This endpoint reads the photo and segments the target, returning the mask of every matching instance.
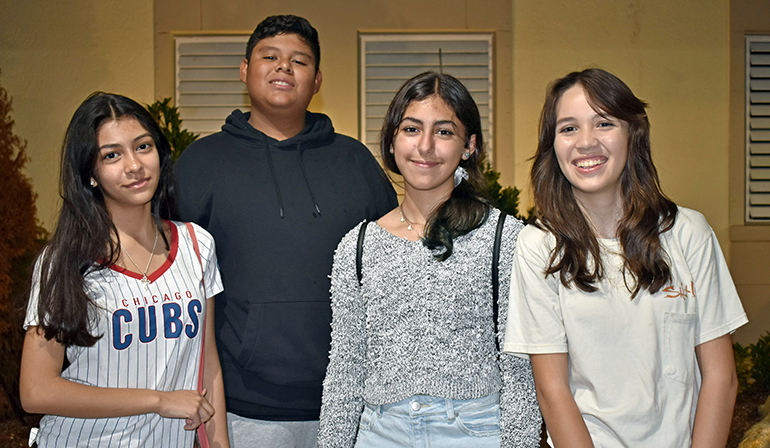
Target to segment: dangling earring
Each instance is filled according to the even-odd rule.
[[[454,187],[456,187],[464,180],[468,180],[469,176],[466,170],[462,167],[458,165],[454,173]]]

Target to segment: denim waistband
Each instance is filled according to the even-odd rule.
[[[454,419],[459,412],[473,410],[477,408],[485,407],[499,403],[499,393],[495,393],[487,396],[473,399],[460,400],[450,399],[424,395],[415,395],[404,400],[390,404],[373,405],[369,403],[364,404],[379,416],[386,413],[409,415],[411,417],[417,417],[438,414],[446,414],[450,421]]]

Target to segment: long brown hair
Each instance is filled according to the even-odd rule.
[[[557,240],[545,275],[559,273],[561,283],[567,287],[573,282],[580,289],[587,292],[597,291],[596,283],[604,277],[599,243],[590,224],[578,205],[569,182],[561,171],[554,150],[556,127],[556,110],[560,99],[564,92],[579,83],[584,89],[589,103],[598,114],[611,116],[628,123],[628,153],[626,165],[621,175],[621,189],[623,216],[619,223],[617,232],[623,251],[624,271],[633,278],[633,285],[625,284],[634,298],[642,288],[654,294],[671,281],[671,271],[665,251],[661,245],[660,235],[673,227],[677,211],[676,205],[662,193],[656,168],[652,161],[650,145],[650,126],[646,111],[647,104],[635,96],[627,85],[617,77],[601,69],[589,69],[579,72],[573,72],[549,85],[544,106],[541,114],[539,142],[531,173],[538,226],[552,233]]]

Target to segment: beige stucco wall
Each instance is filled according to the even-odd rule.
[[[124,94],[142,103],[153,102],[153,1],[81,0],[62,2],[46,0],[0,1],[0,71],[0,82],[13,98],[15,133],[27,141],[29,160],[27,170],[37,194],[38,219],[50,230],[56,219],[59,201],[58,188],[59,156],[63,134],[75,109],[92,91],[99,90]]]
[[[512,162],[511,95],[511,0],[420,0],[339,0],[328,2],[300,0],[265,0],[258,2],[247,0],[232,0],[224,4],[217,0],[200,0],[200,7],[190,8],[185,0],[155,0],[156,32],[156,96],[161,97],[173,96],[173,35],[193,32],[215,33],[240,31],[250,34],[261,20],[270,15],[281,14],[294,14],[306,17],[318,31],[321,44],[321,70],[323,74],[323,85],[309,107],[310,111],[324,112],[331,117],[337,132],[353,136],[358,136],[358,31],[490,31],[495,33],[495,114],[496,119],[495,144],[499,154],[505,154],[504,158]],[[512,183],[512,163],[507,167],[500,167],[509,177],[504,177],[503,182]]]
[[[734,334],[734,339],[745,344],[756,342],[758,338],[770,331],[770,225],[744,225],[745,137],[745,35],[750,34],[770,35],[770,2],[757,0],[731,0],[730,5],[730,59],[729,106],[730,208],[729,212],[730,222],[731,270],[737,288],[750,319],[749,323]]]
[[[479,0],[415,1],[336,0],[328,3],[303,0],[227,1],[142,0],[129,3],[107,0],[80,0],[66,5],[44,0],[0,3],[0,70],[0,81],[13,97],[17,133],[30,142],[28,172],[38,193],[38,216],[49,229],[54,219],[57,201],[58,152],[63,132],[73,111],[86,95],[97,89],[123,93],[144,103],[173,94],[173,32],[250,32],[261,19],[270,14],[293,13],[307,17],[321,32],[323,88],[309,108],[329,114],[340,133],[357,134],[357,31],[362,30],[476,30],[496,32],[496,166],[502,173],[502,182],[526,189],[530,157],[535,149],[537,120],[547,82],[570,71],[594,65],[610,70],[626,81],[638,95],[650,103],[654,154],[664,189],[676,202],[703,212],[720,238],[752,323],[735,333],[738,341],[753,342],[770,327],[770,226],[743,226],[743,195],[743,33],[752,32],[770,33],[770,5],[765,0],[638,0],[619,2],[612,0]]]
[[[729,263],[738,291],[751,322],[734,333],[734,340],[745,344],[753,343],[770,329],[770,225],[743,226],[744,186],[744,33],[770,33],[770,2],[755,0],[733,0],[633,1],[593,0],[589,2],[513,0],[513,66],[513,119],[515,158],[515,179],[520,188],[524,187],[537,139],[537,120],[547,82],[570,71],[595,66],[610,70],[627,82],[638,96],[650,103],[653,153],[664,191],[677,203],[701,211],[716,232]]]
[[[594,0],[590,2],[514,0],[514,118],[517,183],[523,186],[530,166],[527,159],[533,155],[537,141],[537,123],[547,83],[574,70],[595,66],[611,71],[625,81],[637,96],[648,102],[652,133],[653,156],[665,191],[676,203],[702,211],[728,250],[727,146],[728,140],[728,2],[723,0],[635,1]]]

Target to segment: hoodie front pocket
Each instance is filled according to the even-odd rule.
[[[269,383],[279,385],[317,386],[321,384],[325,375],[330,347],[330,332],[331,312],[329,302],[289,302],[251,303],[246,326],[242,335],[242,347],[238,355],[238,361],[242,368],[252,372]]]

